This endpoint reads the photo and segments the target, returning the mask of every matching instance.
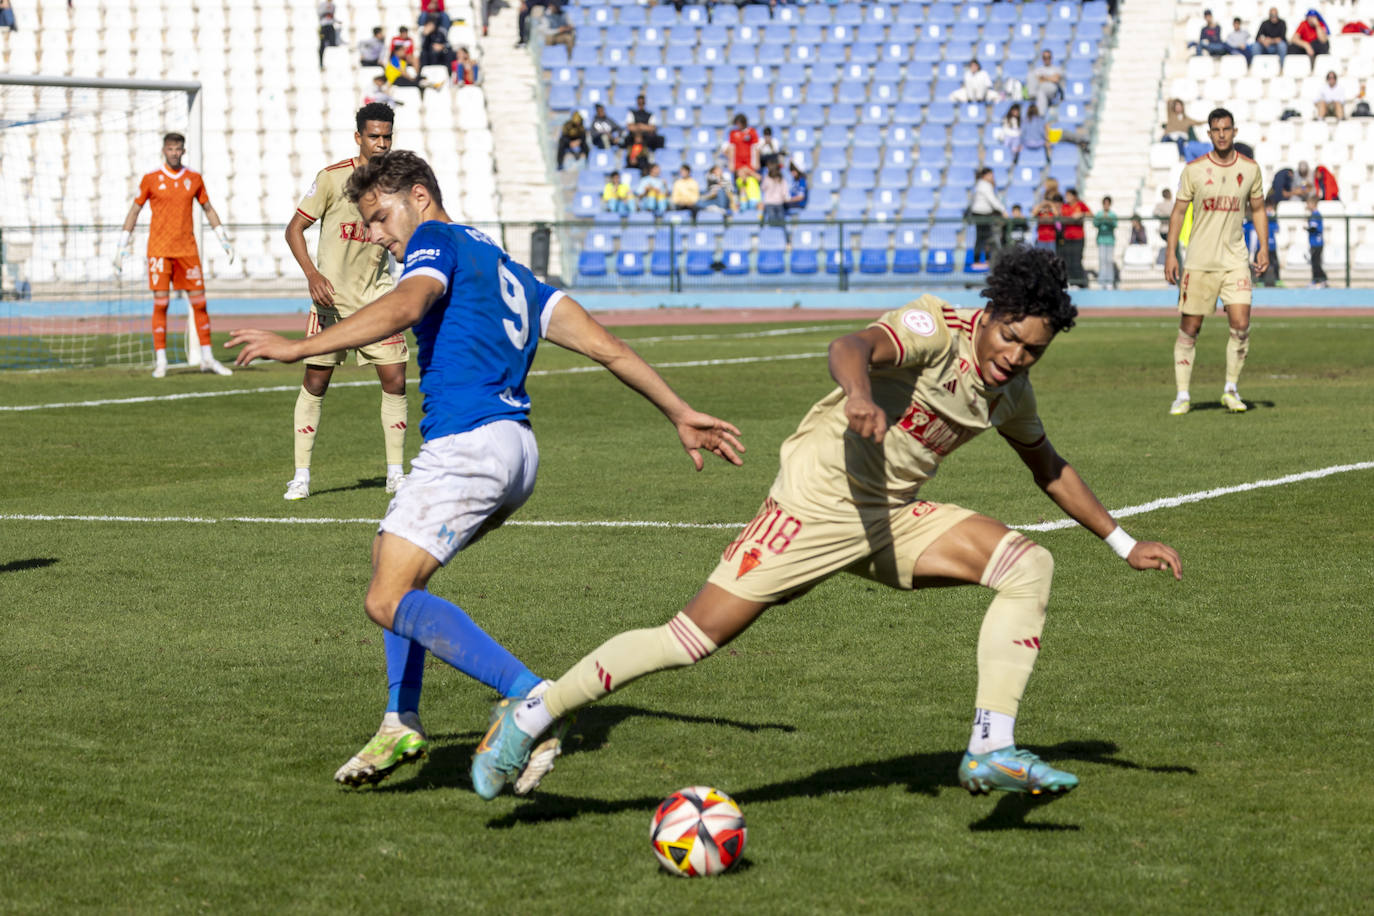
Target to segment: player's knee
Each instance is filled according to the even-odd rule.
[[[393,594],[374,585],[369,588],[364,600],[364,609],[369,619],[383,628],[390,629],[402,596]]]
[[[1250,332],[1249,325],[1242,327],[1234,327],[1230,328],[1230,337],[1240,343],[1245,343],[1248,339]]]
[[[1178,345],[1184,348],[1190,349],[1195,348],[1198,332],[1194,331],[1192,334],[1180,329],[1178,336]]]
[[[1054,561],[1052,554],[1041,545],[1031,542],[1029,548],[1020,553],[999,580],[996,587],[999,594],[1004,595],[1032,597],[1043,603],[1047,603],[1053,577]]]

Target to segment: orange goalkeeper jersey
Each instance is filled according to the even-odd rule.
[[[147,253],[148,257],[189,257],[198,255],[194,234],[192,214],[192,200],[197,201],[203,206],[209,202],[201,175],[187,168],[174,173],[164,167],[143,176],[135,203],[141,206],[151,200],[151,224]]]

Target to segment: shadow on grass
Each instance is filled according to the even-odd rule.
[[[0,566],[0,573],[12,572],[42,568],[54,565],[60,561],[56,558],[50,557],[41,557],[10,561]]]
[[[1210,411],[1224,411],[1227,409],[1218,401],[1208,401],[1204,402],[1194,402],[1190,408],[1190,412]],[[1268,400],[1258,400],[1246,399],[1245,402],[1251,410],[1262,408],[1270,409],[1276,406],[1275,402]]]
[[[806,776],[730,792],[746,811],[753,804],[903,785],[908,792],[934,797],[945,789],[959,789],[956,773],[963,751],[936,751],[819,770]],[[586,814],[614,814],[632,810],[650,811],[662,800],[657,797],[614,799],[581,798],[541,792],[517,808],[488,822],[488,828],[505,829],[530,824],[571,820]],[[1026,821],[1030,813],[1064,796],[1041,796],[1006,795],[1000,798],[991,812],[968,827],[974,831],[1018,830],[1043,831],[1075,831],[1082,828],[1078,825]],[[1117,756],[1118,746],[1108,741],[1067,741],[1054,746],[1030,748],[1049,762],[1074,761],[1163,773],[1195,774],[1195,769],[1185,766],[1148,766]]]
[[[343,486],[320,490],[311,490],[311,496],[318,496],[332,493],[347,492],[361,490],[385,488],[385,477],[360,478],[355,485]]]
[[[715,717],[697,716],[642,709],[623,705],[599,705],[580,710],[576,723],[565,741],[563,757],[603,749],[612,730],[627,720],[634,718],[664,719],[691,725],[723,726],[751,733],[768,730],[787,732],[795,731],[795,726],[779,723],[753,723]],[[482,732],[432,734],[430,738],[444,742],[457,741],[462,743],[442,745],[431,749],[428,760],[416,778],[397,784],[384,783],[376,790],[403,792],[456,787],[471,790],[469,770],[473,752]]]

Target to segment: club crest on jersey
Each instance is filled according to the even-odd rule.
[[[739,578],[746,574],[759,565],[761,558],[761,554],[758,548],[752,548],[742,555],[737,576]]]
[[[1235,176],[1238,187],[1243,184],[1243,176],[1239,174]]]
[[[189,191],[191,188],[191,180],[187,177],[184,182],[185,189]]]
[[[958,369],[961,374],[968,372],[972,365],[964,358],[960,357],[958,360]]]
[[[904,313],[902,317],[902,322],[909,330],[918,335],[927,337],[933,335],[935,331],[935,321],[929,313],[919,310],[911,310]]]

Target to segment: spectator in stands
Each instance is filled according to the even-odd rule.
[[[1021,130],[1020,141],[1022,150],[1038,150],[1047,151],[1048,143],[1048,127],[1037,104],[1031,101],[1026,108],[1026,118]]]
[[[557,2],[550,2],[545,13],[543,25],[545,45],[564,45],[569,59],[571,59],[576,39],[576,31],[574,26],[570,24],[561,4]]]
[[[445,0],[421,0],[420,11],[417,24],[422,27],[430,22],[434,22],[438,30],[446,37],[452,22],[451,18],[445,11]]]
[[[383,75],[379,75],[373,78],[373,89],[363,97],[363,104],[379,103],[387,105],[393,110],[404,103],[393,96],[389,92],[390,86]]]
[[[703,192],[700,204],[703,207],[716,207],[728,212],[735,210],[735,202],[731,184],[720,165],[713,165],[708,171],[705,191]]]
[[[534,8],[547,9],[548,0],[520,0],[517,23],[518,29],[518,39],[516,44],[517,48],[525,46],[528,42],[530,33],[529,20]]]
[[[1300,160],[1292,178],[1292,183],[1289,191],[1285,196],[1289,198],[1296,198],[1301,201],[1315,192],[1314,179],[1311,169],[1307,161]]]
[[[701,192],[700,185],[692,175],[690,166],[684,164],[680,167],[679,175],[674,182],[671,191],[669,200],[670,208],[674,210],[685,210],[691,212],[694,221],[701,198]]]
[[[1034,206],[1031,214],[1036,220],[1036,239],[1034,247],[1057,253],[1058,245],[1058,221],[1062,199],[1058,192],[1051,192]]]
[[[1101,289],[1114,289],[1116,285],[1116,272],[1114,260],[1115,236],[1117,225],[1117,216],[1111,209],[1113,199],[1109,196],[1104,196],[1100,211],[1093,217],[1093,224],[1097,232],[1096,239],[1098,258],[1098,281]],[[1143,227],[1140,228],[1143,242]]]
[[[1277,8],[1271,6],[1267,18],[1259,25],[1256,35],[1256,42],[1258,46],[1258,54],[1278,54],[1281,68],[1283,65],[1288,51],[1286,22],[1278,14]]]
[[[603,206],[607,212],[617,213],[623,216],[629,215],[634,209],[634,198],[629,184],[623,180],[619,171],[613,171],[608,176],[602,192]]]
[[[1314,194],[1306,199],[1308,214],[1306,229],[1308,236],[1313,288],[1327,288],[1327,277],[1322,265],[1322,259],[1324,243],[1323,234],[1323,218],[1318,209],[1319,197]]]
[[[1005,205],[997,195],[993,180],[993,169],[983,166],[977,172],[968,212],[975,227],[974,253],[973,257],[975,266],[986,266],[991,262],[999,245],[1002,233],[1002,224],[1008,214]]]
[[[1314,9],[1308,9],[1303,22],[1298,25],[1288,43],[1309,56],[1311,68],[1310,72],[1315,73],[1315,56],[1329,53],[1329,30],[1322,16]]]
[[[1031,69],[1027,90],[1030,96],[1034,98],[1038,110],[1043,113],[1047,113],[1051,105],[1064,97],[1064,70],[1054,63],[1051,51],[1043,50],[1040,65]]]
[[[645,96],[641,93],[636,98],[636,106],[627,112],[625,123],[626,134],[623,142],[627,147],[638,142],[650,150],[663,148],[663,138],[659,135],[653,114],[647,110]]]
[[[437,22],[432,20],[421,27],[421,47],[419,64],[421,68],[428,66],[441,66],[447,71],[451,69],[451,65],[457,56],[449,44],[446,34],[438,29]]]
[[[15,15],[12,7],[11,0],[0,0],[0,27],[8,28],[12,32],[18,31]]]
[[[1217,57],[1229,55],[1230,51],[1226,43],[1222,41],[1221,26],[1215,22],[1211,9],[1205,9],[1203,15],[1205,20],[1196,42],[1190,42],[1187,47],[1195,49],[1196,55],[1210,54]]]
[[[785,207],[786,211],[804,210],[809,199],[809,188],[806,174],[796,162],[790,162],[789,169],[791,178]]]
[[[467,48],[461,46],[456,49],[454,58],[450,65],[452,76],[452,82],[456,85],[476,85],[479,80],[479,66],[471,58]]]
[[[762,136],[757,148],[757,156],[760,168],[765,172],[770,164],[781,161],[783,152],[782,148],[775,138],[771,127],[765,126],[762,130]]]
[[[1174,205],[1171,189],[1164,187],[1161,191],[1161,200],[1157,202],[1152,212],[1152,217],[1159,221],[1159,236],[1167,241],[1168,229],[1168,224]]]
[[[964,75],[962,86],[950,93],[949,100],[958,103],[985,103],[996,100],[996,96],[991,78],[983,68],[978,60],[974,59],[969,62]]]
[[[1059,254],[1066,264],[1068,283],[1085,289],[1089,284],[1082,264],[1085,236],[1086,221],[1092,216],[1092,210],[1079,198],[1076,188],[1070,187],[1065,190],[1063,204],[1060,210],[1062,239]]]
[[[626,167],[637,169],[642,173],[647,172],[653,160],[648,147],[643,142],[632,142],[626,151]]]
[[[665,181],[661,176],[660,166],[653,163],[641,178],[637,191],[637,196],[640,208],[657,215],[666,212],[668,203],[668,189]]]
[[[1347,93],[1343,85],[1339,83],[1337,75],[1334,71],[1329,71],[1326,76],[1325,84],[1318,93],[1316,104],[1316,115],[1319,120],[1330,116],[1340,120],[1345,118],[1345,103],[1347,99]]]
[[[1169,100],[1166,121],[1162,126],[1164,132],[1160,140],[1174,142],[1177,146],[1180,159],[1186,159],[1186,143],[1196,140],[1194,127],[1204,123],[1186,115],[1185,105],[1181,99],[1175,98]]]
[[[1144,245],[1148,244],[1147,234],[1144,226],[1139,217],[1132,217],[1130,227],[1129,245]]]
[[[1023,213],[1022,207],[1018,204],[1012,204],[1010,214],[1006,227],[1006,235],[1008,243],[1012,245],[1026,245],[1029,241],[1029,224]]]
[[[1008,109],[1001,124],[994,129],[994,139],[998,140],[1011,155],[1013,163],[1019,156],[1022,146],[1022,116],[1020,104],[1015,102]]]
[[[388,51],[389,55],[413,67],[417,65],[417,58],[414,39],[409,35],[409,30],[407,26],[400,26],[397,35],[390,40]]]
[[[1252,60],[1254,54],[1258,52],[1259,46],[1251,41],[1250,33],[1245,29],[1241,18],[1235,17],[1233,21],[1233,29],[1226,37],[1225,42],[1231,54],[1241,54],[1245,56],[1248,66]]]
[[[762,200],[762,194],[758,174],[753,168],[745,168],[736,172],[735,177],[736,192],[740,211],[751,211],[759,208]]]
[[[783,225],[785,221],[786,203],[788,196],[788,183],[782,172],[780,164],[775,157],[767,166],[761,184],[762,219],[765,225]]]
[[[370,38],[365,38],[359,45],[359,58],[361,66],[384,66],[381,57],[386,44],[383,27],[374,27]]]
[[[721,151],[728,151],[730,169],[738,175],[743,171],[758,172],[758,162],[755,147],[760,141],[759,135],[748,123],[747,117],[742,113],[737,113],[734,117],[727,141]]]
[[[335,14],[335,5],[333,0],[321,0],[317,7],[319,25],[318,26],[319,48],[318,53],[320,70],[324,70],[323,56],[326,48],[336,46],[338,42]]]
[[[562,126],[557,146],[556,157],[556,165],[558,172],[563,170],[565,157],[571,155],[575,160],[579,158],[585,160],[588,154],[586,132],[581,112],[575,110]]]
[[[623,131],[619,124],[609,117],[605,110],[604,105],[597,103],[595,107],[591,126],[591,143],[599,149],[608,149],[621,146]]]

